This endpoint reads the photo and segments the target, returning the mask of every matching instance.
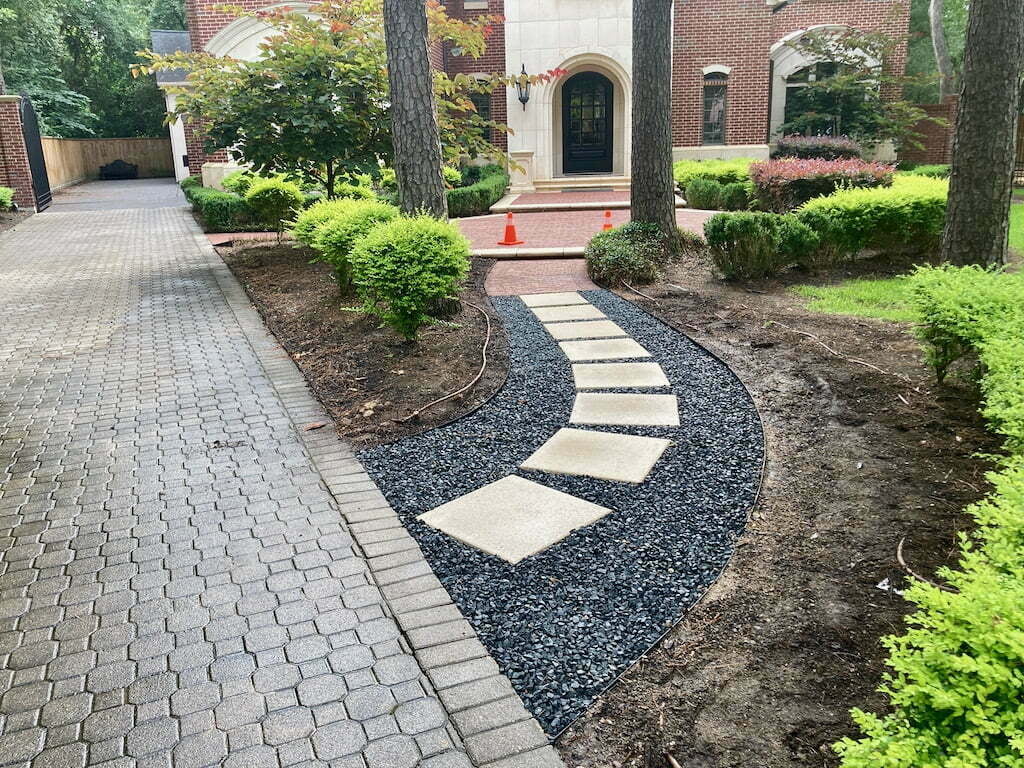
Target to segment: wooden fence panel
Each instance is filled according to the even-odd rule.
[[[42,137],[42,143],[51,189],[56,190],[89,179],[99,178],[99,167],[118,159],[138,165],[140,178],[149,178],[174,176],[170,137],[152,138],[68,139],[64,138]]]

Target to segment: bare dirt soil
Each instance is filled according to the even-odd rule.
[[[977,394],[966,382],[940,388],[920,360],[920,349],[905,325],[809,313],[803,299],[787,291],[789,282],[815,282],[806,276],[736,288],[709,279],[706,269],[691,265],[677,269],[665,282],[643,289],[657,304],[634,295],[627,296],[711,349],[736,371],[752,393],[765,424],[769,458],[762,496],[723,576],[691,614],[556,743],[570,768],[675,768],[668,755],[684,768],[771,768],[838,765],[830,744],[856,732],[848,712],[851,707],[880,711],[886,702],[875,690],[885,667],[881,636],[900,631],[908,606],[896,591],[909,579],[895,557],[898,543],[905,536],[904,559],[915,572],[931,577],[939,565],[956,562],[956,531],[970,527],[962,508],[984,494],[986,464],[971,454],[998,449],[977,413]],[[829,279],[900,272],[905,265],[880,266],[869,262]]]
[[[10,229],[33,214],[25,211],[15,212],[4,212],[0,211],[0,232]]]
[[[408,342],[374,318],[344,308],[358,305],[355,295],[341,296],[327,264],[310,264],[311,253],[287,243],[281,245],[264,243],[217,249],[244,287],[265,322],[303,372],[314,393],[332,415],[338,432],[359,448],[381,444],[440,425],[477,407],[499,388],[507,373],[506,339],[483,294],[483,280],[490,262],[476,262],[462,297],[462,309],[450,322],[424,327],[417,342]],[[479,373],[487,325],[484,317],[470,302],[490,313],[492,326],[487,368],[481,380],[463,397],[450,399],[405,422],[405,418],[421,407],[468,384]]]

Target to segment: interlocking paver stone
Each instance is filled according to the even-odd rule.
[[[578,528],[588,525],[606,515],[610,510],[517,476],[509,476],[456,499],[419,516],[423,522],[461,541],[514,564],[556,543]]]
[[[70,767],[283,768],[329,760],[339,768],[420,758],[416,742],[403,734],[392,712],[400,705],[407,725],[415,712],[439,706],[415,659],[400,646],[391,613],[350,536],[341,508],[368,531],[402,530],[382,495],[361,477],[361,467],[332,436],[302,436],[294,424],[316,408],[285,354],[275,345],[183,207],[38,214],[0,236],[0,512],[10,523],[0,545],[5,574],[0,590],[0,647],[12,674],[0,703],[2,760],[36,768]],[[415,562],[407,547],[383,547],[374,555],[394,558],[396,578]],[[329,493],[323,478],[345,485],[341,503]],[[397,595],[418,593],[400,579],[390,586]],[[377,740],[367,740],[363,725],[377,719]],[[325,461],[322,476],[306,443]],[[295,376],[295,383],[278,387],[280,375]]]
[[[599,431],[562,428],[520,466],[525,469],[558,474],[588,476],[606,480],[637,483],[642,483],[671,442],[663,439]]]

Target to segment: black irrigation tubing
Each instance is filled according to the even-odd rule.
[[[747,513],[747,524],[751,521],[753,512],[760,502],[767,470],[768,449],[764,423],[756,401],[743,379],[718,355],[703,344],[690,336],[673,323],[656,315],[636,302],[621,296],[653,319],[685,337],[722,365],[743,389],[747,393],[756,415],[764,448],[755,494]],[[601,691],[596,694],[590,706],[550,738],[552,743],[556,741],[589,713],[594,706],[600,703],[600,699],[634,669],[638,667],[657,646],[682,623],[687,620],[692,613],[704,600],[715,586],[731,563],[732,554],[698,598],[682,616],[653,641],[650,645],[635,661],[615,675]]]

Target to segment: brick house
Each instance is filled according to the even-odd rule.
[[[447,0],[448,12],[457,17],[485,13],[502,15],[505,22],[494,29],[486,56],[475,61],[444,50],[433,51],[435,65],[453,73],[520,72],[538,73],[560,67],[569,73],[556,82],[534,88],[528,104],[521,104],[514,89],[503,89],[479,107],[510,126],[506,149],[523,171],[514,175],[514,191],[559,188],[575,184],[625,186],[630,176],[631,72],[631,0]],[[813,30],[848,27],[906,38],[910,4],[899,0],[675,0],[675,42],[673,56],[673,140],[676,159],[741,156],[766,157],[772,140],[786,116],[787,95],[805,79],[812,64],[788,43]],[[190,48],[243,58],[254,57],[267,29],[254,19],[234,19],[214,9],[221,0],[186,0]],[[211,158],[203,157],[187,126],[176,127],[175,154],[188,157],[188,168],[197,175]],[[901,72],[905,63],[905,42],[885,68]],[[268,7],[266,0],[243,0],[238,4],[251,9]]]

